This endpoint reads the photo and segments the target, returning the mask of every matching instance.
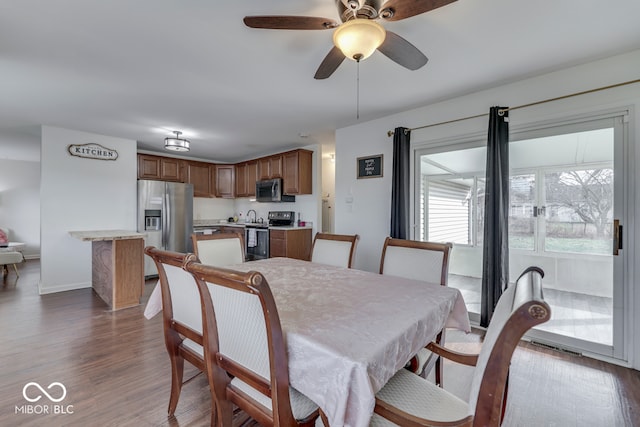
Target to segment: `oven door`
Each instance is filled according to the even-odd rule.
[[[247,226],[245,230],[246,261],[249,261],[269,258],[269,228],[260,228]]]

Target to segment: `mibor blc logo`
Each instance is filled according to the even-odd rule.
[[[67,405],[59,404],[66,398],[67,392],[66,388],[61,382],[53,382],[44,389],[38,382],[29,382],[23,388],[22,392],[24,399],[30,403],[19,406],[15,406],[15,414],[57,415],[63,415],[74,414],[73,405]],[[41,401],[43,397],[47,399]]]

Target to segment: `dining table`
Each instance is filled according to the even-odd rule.
[[[318,404],[327,417],[331,426],[368,427],[375,405],[375,395],[396,372],[404,367],[410,359],[445,327],[470,332],[470,323],[464,300],[459,290],[437,284],[287,258],[268,258],[224,267],[243,272],[258,271],[265,277],[273,294],[287,344],[290,385]],[[147,304],[145,316],[150,319],[161,310],[160,286],[156,286]]]

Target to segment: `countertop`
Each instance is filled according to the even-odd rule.
[[[97,241],[120,240],[144,238],[146,234],[127,230],[90,230],[88,231],[69,231],[70,236],[85,241]]]
[[[312,229],[312,225],[308,225],[302,226],[293,225],[291,226],[270,226],[269,229],[272,230],[288,230],[307,229]]]
[[[219,220],[194,220],[194,227],[213,227],[211,228],[220,227],[239,227],[244,228],[248,224],[255,224],[257,223],[231,222],[219,222]],[[290,226],[269,226],[268,228],[272,230],[275,229],[287,230],[304,229],[312,229],[312,225],[306,225],[300,227],[296,225]]]

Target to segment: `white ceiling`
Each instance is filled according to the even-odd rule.
[[[442,8],[401,21],[382,23],[385,27],[410,41],[430,58],[428,65],[416,71],[407,71],[378,52],[360,64],[360,119],[356,119],[356,63],[346,60],[328,80],[313,80],[314,72],[332,46],[331,31],[282,31],[249,29],[241,21],[245,15],[277,14],[319,16],[339,20],[334,0],[107,0],[4,0],[0,5],[0,130],[18,132],[42,124],[137,140],[139,149],[162,151],[163,138],[178,129],[193,142],[189,157],[232,162],[314,143],[331,143],[335,129],[538,74],[640,48],[640,0],[460,0]]]

